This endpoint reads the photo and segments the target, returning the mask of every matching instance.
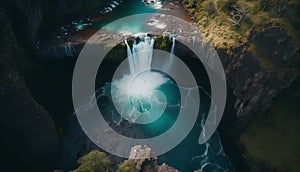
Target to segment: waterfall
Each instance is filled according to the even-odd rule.
[[[195,36],[193,34],[192,39],[192,44],[194,47],[195,43]]]
[[[75,43],[68,42],[63,44],[50,46],[46,45],[42,45],[39,50],[39,54],[44,58],[48,58],[51,59],[56,58],[60,58],[77,57],[79,54],[80,50],[82,46],[82,45]]]
[[[123,118],[130,122],[134,122],[144,115],[140,122],[148,122],[158,117],[163,113],[166,106],[167,101],[165,95],[161,91],[157,90],[162,84],[166,83],[170,80],[159,72],[151,71],[151,66],[153,54],[154,43],[155,39],[151,37],[146,36],[138,41],[134,41],[131,49],[127,40],[124,41],[126,45],[127,49],[127,55],[130,71],[130,75],[124,75],[120,78],[112,82],[110,87],[111,89],[111,97],[115,107],[121,116],[121,120],[115,120],[118,124]]]
[[[167,63],[165,65],[165,70],[170,70],[173,64],[174,58],[175,41],[176,41],[175,35],[171,34],[173,35],[169,35],[169,40],[172,40],[172,48],[171,46],[170,56]]]
[[[134,69],[133,66],[134,66],[132,58],[132,53],[129,45],[126,39],[125,38],[125,43],[127,47],[127,57],[129,62],[130,72],[131,74],[134,73]]]
[[[145,38],[138,43],[135,42],[137,41],[134,41],[132,51],[131,50],[127,40],[125,40],[125,43],[127,47],[127,53],[129,64],[131,74],[133,75],[139,72],[146,70],[150,70],[151,68],[152,56],[153,54],[154,40],[155,39],[147,36]]]
[[[152,57],[153,53],[154,43],[155,39],[147,36],[137,44],[135,40],[134,39],[132,50],[129,45],[127,40],[124,41],[126,45],[127,49],[127,56],[129,63],[130,71],[131,75],[133,75],[139,72],[146,70],[150,70],[151,68]],[[169,36],[169,40],[172,41],[172,46],[170,51],[170,55],[169,59],[165,62],[164,67],[165,71],[166,71],[170,70],[173,64],[174,58],[174,54],[176,38],[176,35],[172,34],[170,35]]]
[[[175,45],[175,39],[176,41],[175,35],[170,35],[170,39],[172,39],[172,45],[170,55],[171,64],[173,61],[174,55],[173,57],[174,53]]]
[[[63,48],[63,52],[65,55],[65,56],[69,57],[73,57],[77,55],[78,53],[75,48],[73,44],[70,42],[68,42],[67,45],[66,44]]]

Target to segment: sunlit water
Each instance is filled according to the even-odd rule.
[[[105,28],[109,30],[112,30],[126,33],[127,31],[128,33],[128,28],[130,28],[130,32],[133,33],[138,33],[144,31],[145,31],[146,28],[141,25],[147,18],[147,16],[141,17],[137,17],[129,23],[122,23],[122,25],[115,23],[115,25],[111,25],[107,26],[107,24],[111,23],[111,22],[121,18],[124,17],[136,14],[149,13],[151,13],[158,12],[160,6],[146,5],[141,1],[143,0],[126,0],[128,1],[123,1],[119,3],[119,5],[109,12],[104,14],[105,15],[109,17],[100,21],[96,21],[89,24],[88,23],[80,22],[76,22],[76,24],[74,24],[74,27],[80,30],[84,29],[85,28],[90,28],[99,29],[104,27]]]

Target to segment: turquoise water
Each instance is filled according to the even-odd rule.
[[[198,169],[208,172],[229,172],[234,171],[230,161],[224,152],[219,135],[216,133],[210,138],[208,142],[202,145],[198,144],[198,139],[207,114],[211,100],[206,91],[202,87],[196,88],[200,93],[201,101],[200,110],[197,121],[194,127],[187,137],[178,145],[170,151],[158,157],[158,161],[160,164],[165,163],[184,172],[189,172]],[[157,120],[149,124],[139,124],[131,123],[131,129],[126,129],[127,120],[120,123],[121,128],[115,129],[118,133],[120,130],[122,134],[128,137],[141,138],[143,139],[157,136],[167,131],[175,122],[179,113],[180,105],[181,107],[180,100],[179,86],[170,79],[165,83],[155,89],[162,91],[167,96],[167,107],[161,117]],[[111,114],[104,117],[107,122],[118,121],[122,118],[115,109],[111,98],[110,89],[113,84],[107,83],[104,88],[99,89],[97,97],[99,98],[98,106],[102,112],[102,114]],[[104,91],[107,94],[103,94]],[[126,108],[132,108],[131,106]]]
[[[121,129],[123,134],[129,137],[133,135],[137,138],[143,139],[157,136],[163,133],[169,129],[173,125],[177,118],[179,113],[180,105],[180,95],[178,87],[172,80],[167,80],[166,82],[155,89],[153,93],[158,90],[164,93],[166,97],[166,102],[160,102],[162,103],[166,103],[166,107],[162,115],[158,119],[151,123],[147,124],[139,124],[131,123],[131,125],[134,129],[134,131],[132,130]],[[99,101],[98,105],[103,114],[111,114],[104,117],[108,123],[109,120],[110,122],[114,121],[116,123],[121,123],[118,121],[122,121],[122,117],[117,111],[111,97],[114,96],[119,97],[123,97],[130,103],[123,103],[128,106],[124,107],[123,105],[122,109],[129,109],[130,112],[132,108],[136,111],[140,111],[139,107],[143,107],[146,104],[150,104],[149,109],[154,107],[153,104],[155,104],[157,100],[151,100],[147,97],[141,98],[137,105],[131,97],[122,96],[118,95],[111,95],[111,88],[114,87],[115,83],[108,83],[102,88],[97,91],[98,95],[97,96]],[[131,131],[136,132],[131,134]],[[117,79],[115,82],[119,83]],[[143,100],[150,100],[148,102]],[[113,92],[115,94],[121,94],[117,93]],[[134,103],[137,106],[133,106]],[[155,111],[160,111],[159,109]]]
[[[106,15],[109,15],[109,21],[104,21],[97,22],[92,25],[92,27],[97,28],[101,28],[107,24],[111,22],[119,19],[124,17],[136,14],[149,13],[153,13],[158,11],[150,6],[146,5],[140,0],[129,0],[127,1],[126,1],[110,13]],[[134,28],[137,26],[138,26],[143,22],[143,18],[141,18],[132,21],[129,27]]]
[[[95,22],[90,25],[87,25],[81,22],[80,22],[74,26],[80,30],[86,28],[98,29],[102,28],[108,24],[109,24],[114,21],[124,17],[136,14],[149,13],[154,13],[160,11],[156,9],[155,9],[148,5],[146,5],[140,0],[129,0],[124,2],[119,6],[112,11],[112,12],[104,14],[104,16],[107,16],[103,20]],[[119,30],[129,29],[133,31],[138,32],[145,31],[145,28],[140,28],[142,27],[141,23],[145,22],[146,17],[138,17],[128,23],[123,23],[123,25],[111,25],[108,27],[106,27],[107,29],[115,31],[121,31]]]

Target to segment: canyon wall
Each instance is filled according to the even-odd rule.
[[[53,162],[59,155],[58,138],[55,125],[52,118],[46,110],[35,101],[27,87],[22,77],[18,71],[18,61],[23,58],[21,48],[16,40],[11,27],[11,22],[4,9],[0,8],[0,46],[0,113],[1,143],[1,147],[4,149],[3,154],[4,159],[3,168],[6,169],[6,167],[13,171],[17,171],[23,169],[29,169],[34,170],[39,169],[40,166],[45,167]],[[13,163],[19,163],[16,165]]]
[[[0,5],[0,99],[0,112],[1,146],[4,150],[2,153],[3,158],[2,165],[3,169],[10,169],[10,171],[47,171],[53,168],[60,154],[59,147],[59,138],[56,125],[51,116],[43,106],[39,105],[32,95],[26,84],[23,76],[24,68],[30,68],[31,60],[36,60],[36,52],[40,34],[46,26],[55,26],[64,20],[66,16],[77,15],[78,11],[86,11],[93,12],[106,1],[62,0],[49,1],[47,0],[20,0],[4,1],[0,0]]]
[[[299,58],[299,47],[293,42],[292,38],[288,36],[282,27],[277,25],[270,25],[259,31],[254,28],[248,38],[249,42],[243,44],[229,51],[233,51],[228,54],[228,49],[217,49],[224,66],[228,82],[233,92],[235,99],[234,107],[236,111],[235,122],[236,125],[243,128],[249,119],[267,109],[270,104],[279,91],[290,86],[298,74],[298,69],[299,65],[297,61]]]

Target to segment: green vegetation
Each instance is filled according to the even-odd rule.
[[[122,163],[120,164],[119,165],[117,171],[118,172],[135,172],[135,167],[134,166],[130,161],[126,160]]]
[[[262,30],[266,24],[270,24],[275,23],[280,24],[284,27],[288,34],[293,35],[293,37],[298,33],[297,30],[300,25],[299,9],[300,5],[300,1],[296,0],[261,0],[257,1],[251,0],[242,1],[238,0],[190,0],[184,0],[185,6],[192,15],[194,20],[197,22],[205,38],[215,46],[221,48],[229,48],[238,46],[239,44],[247,41],[247,37],[252,29]],[[298,44],[300,35],[296,35],[297,40],[295,40]]]
[[[105,153],[98,150],[94,150],[83,156],[78,160],[78,162],[80,165],[78,168],[71,172],[112,172],[114,171],[112,167],[114,165],[113,164],[109,158],[107,157]],[[135,172],[135,168],[133,164],[128,160],[125,160],[125,161],[119,164],[118,167],[117,172]]]
[[[163,39],[160,45],[160,49],[166,49],[167,47],[167,40],[165,39]]]
[[[158,48],[162,50],[166,50],[167,51],[170,47],[170,45],[169,36],[162,36],[160,35],[156,37],[155,46],[155,48]]]
[[[300,137],[298,137],[300,130],[300,115],[299,98],[293,97],[293,89],[291,89],[291,93],[287,95],[281,96],[275,99],[273,103],[267,112],[254,120],[250,121],[244,133],[241,135],[240,140],[246,151],[245,157],[249,160],[253,161],[247,161],[252,169],[255,171],[261,171],[260,167],[256,164],[266,164],[275,168],[279,171],[283,171],[298,172],[300,168],[299,160],[300,156]]]
[[[104,152],[100,152],[99,150],[94,150],[92,151],[86,155],[85,155],[78,160],[78,162],[80,165],[77,169],[72,172],[112,172],[112,166],[113,164],[109,158],[108,160],[108,158]]]

